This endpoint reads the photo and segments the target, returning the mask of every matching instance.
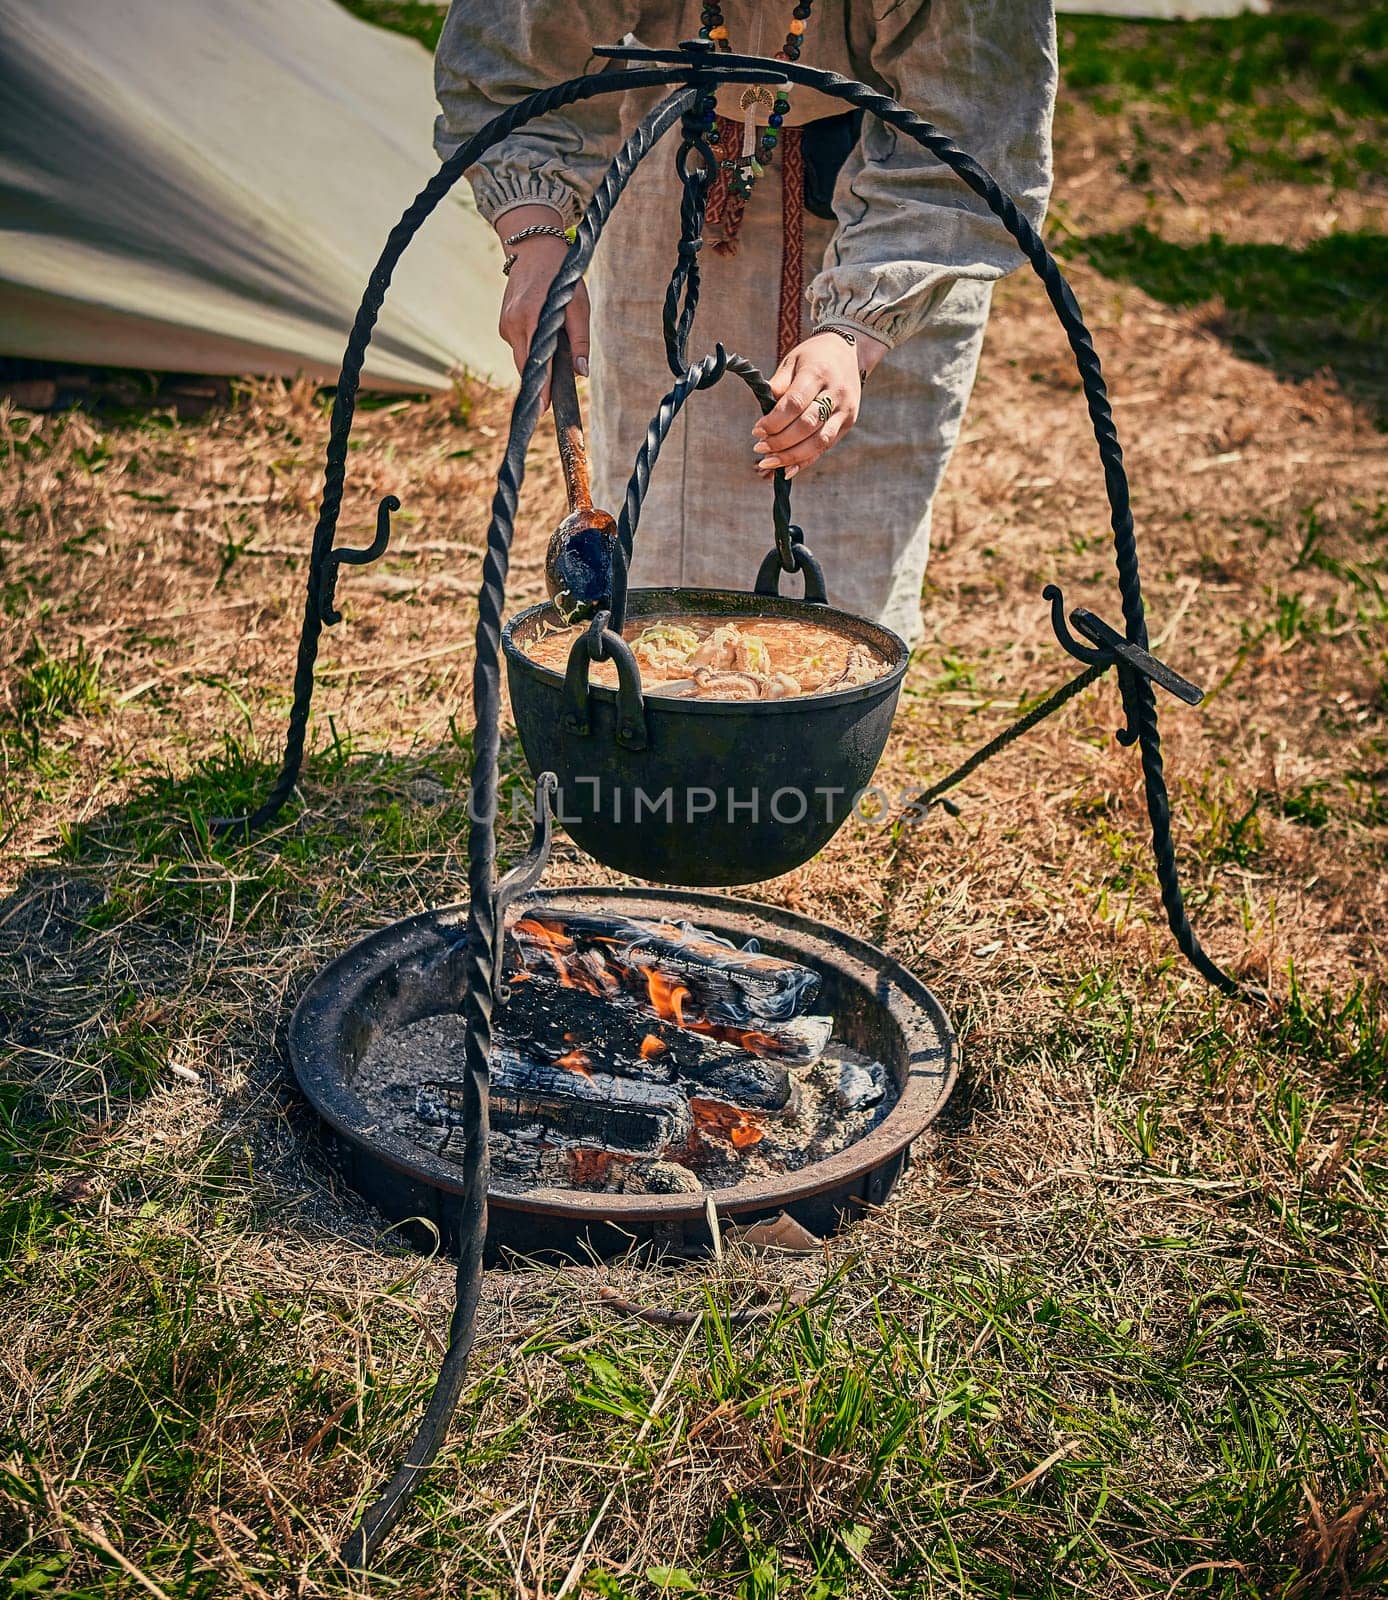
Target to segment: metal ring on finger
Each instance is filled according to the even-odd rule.
[[[826,390],[818,396],[814,402],[820,428],[825,425],[833,414],[836,408],[836,403],[833,397]]]

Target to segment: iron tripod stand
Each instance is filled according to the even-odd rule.
[[[928,805],[986,759],[1112,667],[1117,671],[1127,721],[1119,740],[1140,750],[1158,880],[1169,925],[1181,951],[1206,979],[1225,993],[1250,995],[1205,954],[1187,920],[1177,873],[1154,693],[1158,685],[1194,705],[1201,692],[1150,655],[1128,484],[1100,363],[1073,292],[1036,230],[984,169],[921,116],[863,83],[787,61],[714,52],[695,41],[668,52],[622,47],[594,51],[627,70],[586,75],[532,94],[501,113],[447,159],[393,228],[370,279],[348,341],[333,409],[281,772],[260,807],[245,816],[219,820],[218,831],[248,834],[273,819],[290,797],[301,769],[321,630],[341,619],[334,598],[341,567],[377,560],[388,548],[394,495],[379,502],[375,540],[366,548],[334,548],[350,433],[366,349],[396,266],[414,235],[466,170],[499,141],[540,115],[605,93],[675,86],[629,135],[591,199],[542,310],[522,376],[494,497],[479,600],[473,687],[475,721],[466,926],[454,954],[465,1029],[463,1204],[455,1306],[448,1347],[416,1436],[400,1465],[342,1549],[343,1561],[360,1568],[371,1558],[439,1450],[462,1389],[482,1285],[488,1180],[487,1082],[505,903],[538,880],[549,851],[551,773],[537,782],[535,839],[527,857],[499,883],[496,875],[501,627],[518,494],[568,303],[588,266],[604,226],[636,168],[677,121],[684,124],[677,162],[683,189],[678,257],[665,303],[665,352],[675,380],[638,455],[619,526],[621,557],[611,611],[588,636],[595,657],[621,643],[626,568],[649,473],[675,417],[690,396],[732,372],[748,383],[765,410],[772,401],[764,379],[751,364],[720,349],[691,366],[685,349],[697,306],[704,208],[716,165],[707,137],[713,94],[722,83],[800,83],[873,114],[933,154],[1000,219],[1042,282],[1074,352],[1104,473],[1123,616],[1122,632],[1081,610],[1071,619],[1083,642],[1067,628],[1059,589],[1047,588],[1058,639],[1085,667],[1079,675],[922,797]],[[790,520],[790,486],[778,471],[774,491],[775,548],[758,575],[758,590],[773,589],[781,571],[803,571],[809,599],[824,592],[821,572]]]

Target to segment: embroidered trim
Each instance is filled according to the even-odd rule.
[[[746,206],[746,198],[733,195],[730,188],[731,169],[720,162],[706,208],[706,225],[722,230],[713,242],[713,252],[727,259],[735,256],[738,249],[738,237]],[[733,151],[739,146],[742,124],[719,114],[717,118],[715,148],[721,152]]]
[[[804,304],[804,162],[800,128],[782,128],[781,153],[782,206],[782,261],[778,315],[777,364],[800,342]]]
[[[804,301],[804,159],[800,127],[786,127],[781,129],[779,166],[782,198],[782,256],[777,315],[777,363],[801,340]],[[711,244],[715,254],[728,259],[737,254],[747,200],[731,191],[729,170],[720,165],[706,205],[706,227],[718,231]],[[722,150],[738,149],[742,124],[720,115],[717,120],[717,145]]]

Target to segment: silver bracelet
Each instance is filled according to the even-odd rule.
[[[820,324],[811,330],[811,337],[826,333],[832,333],[843,339],[851,346],[856,347],[858,341],[857,335],[853,330],[834,323]],[[860,366],[859,370],[860,386],[866,384],[869,374]]]
[[[557,225],[541,224],[533,224],[502,240],[503,249],[510,251],[512,247],[529,238],[539,236],[549,236],[559,238],[567,244],[571,242],[566,231]],[[508,277],[518,257],[513,253],[506,256],[502,274]]]

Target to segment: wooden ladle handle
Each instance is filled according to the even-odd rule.
[[[551,401],[562,470],[570,512],[592,509],[591,488],[582,417],[576,386],[571,346],[566,329],[560,329],[551,375]]]
[[[550,538],[545,565],[546,588],[562,621],[571,624],[592,617],[602,605],[610,606],[614,585],[614,552],[618,549],[616,524],[610,513],[593,507],[588,463],[569,338],[561,329],[552,366],[550,394],[569,511]]]

